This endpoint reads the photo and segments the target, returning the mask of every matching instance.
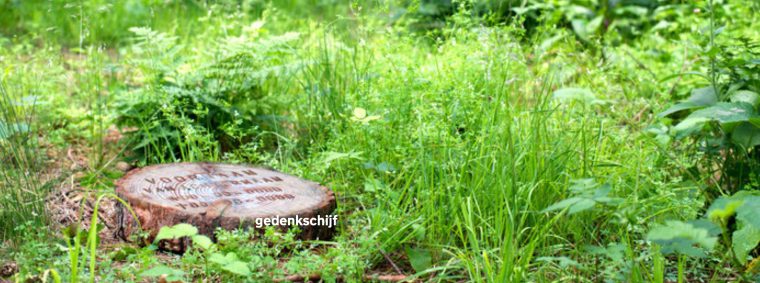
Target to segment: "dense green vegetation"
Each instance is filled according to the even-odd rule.
[[[0,280],[57,282],[98,281],[170,281],[257,282],[310,280],[328,282],[380,281],[388,278],[427,282],[755,282],[760,280],[760,72],[760,3],[750,0],[677,1],[673,0],[608,1],[604,0],[501,1],[471,0],[341,1],[337,0],[237,1],[156,0],[0,1],[0,265],[9,271]],[[297,241],[297,231],[218,231],[215,243],[186,224],[166,229],[163,238],[190,237],[195,245],[182,256],[157,251],[157,245],[108,241],[107,204],[115,202],[113,182],[124,174],[117,164],[145,165],[181,161],[211,161],[258,164],[327,184],[337,193],[339,224],[337,236],[330,241]]]

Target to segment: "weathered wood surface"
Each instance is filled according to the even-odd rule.
[[[317,183],[268,169],[239,165],[212,163],[175,163],[150,166],[131,171],[116,183],[116,193],[130,204],[138,218],[143,230],[149,232],[151,240],[161,227],[184,223],[194,224],[198,228],[200,233],[213,237],[213,231],[218,227],[230,230],[242,227],[254,227],[256,218],[287,217],[311,217],[328,215],[335,209],[336,204],[333,192]],[[301,226],[301,237],[311,239],[328,239],[336,227],[316,226]],[[135,222],[128,210],[122,209],[120,217],[123,229],[122,236],[126,237],[138,230]],[[183,246],[175,249],[184,250]]]

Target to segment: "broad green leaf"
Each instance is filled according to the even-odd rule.
[[[692,90],[691,95],[687,100],[676,104],[672,106],[658,115],[658,117],[662,118],[674,113],[684,110],[692,109],[701,108],[713,105],[717,103],[718,99],[713,87],[706,87]]]
[[[595,190],[594,191],[593,199],[600,198],[607,197],[611,190],[611,188],[610,184],[604,184],[598,188]]]
[[[571,25],[573,30],[578,37],[584,42],[588,42],[587,24],[588,24],[586,20],[580,19],[575,19],[571,21]]]
[[[204,250],[208,250],[211,246],[213,244],[212,240],[208,237],[204,235],[194,235],[196,236],[192,236],[192,239],[193,245],[198,247]]]
[[[757,107],[760,103],[760,96],[756,93],[751,91],[745,90],[740,90],[738,91],[737,91],[731,96],[730,101],[733,102],[742,102],[747,103],[753,106],[753,107]]]
[[[677,138],[680,138],[690,134],[695,131],[700,129],[707,122],[712,121],[716,121],[725,127],[731,127],[736,123],[749,121],[752,117],[756,116],[751,105],[742,102],[736,103],[731,103],[721,102],[715,105],[695,111],[673,128]],[[731,128],[726,130],[730,132]]]
[[[753,117],[749,119],[749,122],[755,126],[758,127],[760,127],[760,117]]]
[[[222,265],[222,269],[231,273],[236,274],[242,276],[250,276],[251,272],[249,268],[246,263],[239,261],[235,261],[230,263],[223,266]]]
[[[731,196],[720,197],[712,203],[706,214],[711,220],[722,219],[724,220],[736,214],[736,217],[740,225],[749,225],[757,229],[760,229],[760,206],[760,195],[752,191],[741,191]]]
[[[593,196],[590,198],[597,203],[614,204],[618,203],[622,201],[622,199],[618,198],[610,197],[608,196],[611,191],[611,185],[606,183],[605,183],[595,190],[594,189]]]
[[[174,239],[184,237],[195,236],[198,232],[197,228],[189,224],[181,223],[170,227],[166,226],[161,228],[158,233],[154,241],[157,242],[161,240],[168,239]]]
[[[383,188],[384,188],[383,184],[378,180],[373,178],[369,178],[365,180],[364,185],[364,190],[365,192],[369,192],[371,193],[379,191]]]
[[[159,231],[154,241],[157,242],[161,240],[167,239],[171,239],[175,238],[175,233],[172,228],[173,227],[162,227]]]
[[[715,105],[695,111],[685,119],[698,119],[705,118],[716,121],[723,124],[748,121],[751,117],[755,116],[754,110],[750,104],[744,103],[734,103],[720,102]]]
[[[428,250],[420,248],[411,248],[407,247],[406,252],[409,259],[411,265],[415,271],[419,273],[428,269],[431,267],[432,259],[431,254]]]
[[[647,239],[661,245],[663,253],[670,253],[674,252],[696,257],[705,256],[702,250],[695,247],[697,245],[708,250],[712,250],[717,242],[717,237],[709,235],[709,231],[703,228],[697,227],[691,224],[678,221],[667,221],[665,225],[659,225],[648,232]]]
[[[742,205],[736,209],[737,218],[742,224],[751,226],[756,229],[760,229],[760,195],[752,195],[752,192],[746,191],[737,193],[734,197],[742,198],[744,201],[743,205]]]
[[[743,122],[732,131],[731,137],[734,142],[735,143],[745,149],[749,149],[755,146],[760,145],[760,128],[752,124],[747,122]]]
[[[752,191],[741,191],[731,196],[718,198],[709,208],[707,214],[710,219],[724,222],[728,220],[731,216],[736,215],[736,220],[738,229],[732,233],[732,248],[737,259],[742,262],[745,262],[749,252],[756,248],[760,242],[760,195]]]
[[[554,204],[542,210],[542,213],[558,210],[561,210],[566,208],[580,201],[583,198],[575,197],[570,197],[572,198],[565,199]]]
[[[690,119],[686,119],[681,122],[671,129],[676,139],[681,139],[687,136],[689,136],[695,132],[701,131],[705,123],[709,122],[711,120],[707,118],[694,118]]]
[[[714,201],[711,205],[706,214],[710,220],[723,220],[727,219],[735,214],[737,208],[744,204],[744,200],[737,200],[730,197],[721,197]]]
[[[238,256],[234,253],[230,252],[225,255],[223,255],[220,253],[214,253],[209,257],[209,261],[224,266],[234,262],[238,261]]]
[[[227,264],[228,262],[227,258],[223,254],[219,253],[214,253],[210,255],[209,260],[211,262],[216,263],[222,265]]]
[[[745,225],[744,227],[734,232],[732,238],[732,247],[737,259],[742,263],[746,262],[749,252],[756,248],[760,242],[760,228],[753,227],[749,225]]]
[[[569,210],[568,211],[568,215],[570,215],[587,210],[592,208],[596,203],[594,200],[584,198],[570,206]]]
[[[543,210],[542,209],[542,213],[547,212],[565,209],[568,208],[568,215],[570,215],[587,210],[593,207],[597,202],[588,197],[573,197],[565,199],[550,206]]]
[[[705,107],[705,105],[701,105],[691,102],[686,101],[688,102],[683,102],[677,103],[673,105],[664,111],[656,115],[660,118],[661,118],[665,117],[671,114],[679,112],[683,110],[686,110]]]
[[[418,223],[416,223],[412,225],[412,233],[414,237],[417,241],[422,242],[426,239],[426,234],[427,232],[425,226]]]
[[[596,33],[603,23],[604,17],[601,15],[588,22],[586,26],[586,31],[585,31],[587,35],[592,33]]]
[[[224,270],[238,275],[245,276],[250,276],[251,272],[246,263],[240,261],[235,253],[230,252],[223,256],[221,253],[214,253],[209,257],[209,261],[213,263],[218,264]]]
[[[613,262],[618,263],[622,263],[625,259],[626,245],[619,243],[610,243],[607,247],[601,246],[587,246],[586,249],[592,254],[599,255],[603,255],[609,257]]]
[[[184,223],[179,223],[181,224],[174,225],[173,228],[180,236],[190,236],[195,235],[198,233],[198,229],[192,225]]]
[[[709,236],[717,236],[721,234],[721,228],[717,225],[709,220],[704,218],[700,218],[702,219],[691,220],[686,223],[693,225],[694,227],[707,230]]]

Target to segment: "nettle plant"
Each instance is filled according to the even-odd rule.
[[[760,197],[758,171],[760,167],[760,94],[760,55],[757,44],[746,38],[727,39],[717,43],[716,38],[725,28],[715,26],[714,14],[710,13],[711,17],[708,40],[697,47],[703,55],[701,59],[709,65],[707,73],[693,72],[673,75],[667,79],[691,75],[703,78],[708,84],[692,88],[689,97],[674,104],[658,115],[664,123],[649,128],[649,133],[654,133],[661,144],[669,144],[674,140],[688,149],[700,152],[697,166],[688,169],[694,176],[711,178],[710,189],[705,191],[708,200],[712,202],[703,218],[687,222],[669,221],[664,225],[654,227],[647,236],[648,240],[659,245],[663,253],[679,254],[679,278],[683,275],[683,256],[702,257],[719,246],[729,251],[721,254],[725,262],[733,262],[735,266],[743,266],[747,279],[760,271],[760,223],[757,217],[760,213]],[[710,10],[713,3],[709,2]]]
[[[702,168],[711,176],[717,176],[719,183],[733,191],[740,189],[742,185],[751,185],[748,179],[754,170],[758,168],[759,157],[757,148],[760,143],[760,116],[757,109],[760,104],[760,96],[754,91],[732,88],[720,94],[713,85],[693,90],[689,98],[676,104],[659,114],[660,117],[674,117],[679,115],[683,118],[674,118],[675,123],[669,130],[670,135],[677,140],[683,140],[690,138],[697,150],[702,151],[707,159],[708,164]],[[661,128],[659,134],[664,132]]]
[[[177,38],[145,28],[131,28],[136,36],[132,51],[132,65],[137,71],[140,86],[119,97],[117,122],[123,127],[137,129],[129,133],[134,145],[132,149],[139,161],[147,163],[183,160],[218,160],[221,154],[254,140],[261,131],[277,122],[274,115],[264,115],[273,112],[274,102],[268,98],[268,94],[290,84],[281,83],[301,68],[301,61],[294,59],[291,43],[300,37],[295,32],[277,36],[263,36],[259,34],[263,22],[255,22],[238,36],[231,36],[210,41],[210,46],[195,47],[193,53],[185,55],[186,48],[177,43]]]
[[[663,119],[664,125],[650,128],[650,132],[655,133],[661,141],[668,142],[672,138],[684,144],[689,144],[704,154],[705,159],[702,163],[700,176],[714,176],[716,184],[730,192],[735,192],[746,187],[757,188],[757,177],[754,172],[760,169],[760,153],[758,153],[760,142],[760,114],[758,110],[760,101],[760,45],[749,38],[727,36],[718,41],[718,36],[724,33],[725,27],[717,27],[713,4],[711,0],[708,4],[710,22],[704,42],[695,47],[702,55],[700,59],[705,65],[706,72],[691,72],[675,74],[663,80],[693,76],[703,79],[707,84],[694,86],[689,97],[685,100],[676,103],[657,116]]]

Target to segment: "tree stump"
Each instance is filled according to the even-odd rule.
[[[150,166],[133,170],[116,182],[116,194],[129,203],[138,218],[141,228],[149,234],[148,241],[153,240],[161,227],[184,223],[192,224],[197,227],[200,233],[213,238],[214,230],[218,227],[229,230],[241,228],[264,228],[259,226],[265,219],[282,218],[327,218],[336,207],[333,191],[317,183],[268,169],[238,165],[214,163],[176,163]],[[299,225],[301,232],[300,237],[307,239],[329,239],[335,229],[334,225],[323,223],[325,225]],[[139,229],[130,212],[122,206],[120,216],[122,230],[120,236],[126,238]],[[176,251],[183,251],[188,243],[176,242],[165,248]],[[289,228],[285,225],[277,225],[281,228]]]

